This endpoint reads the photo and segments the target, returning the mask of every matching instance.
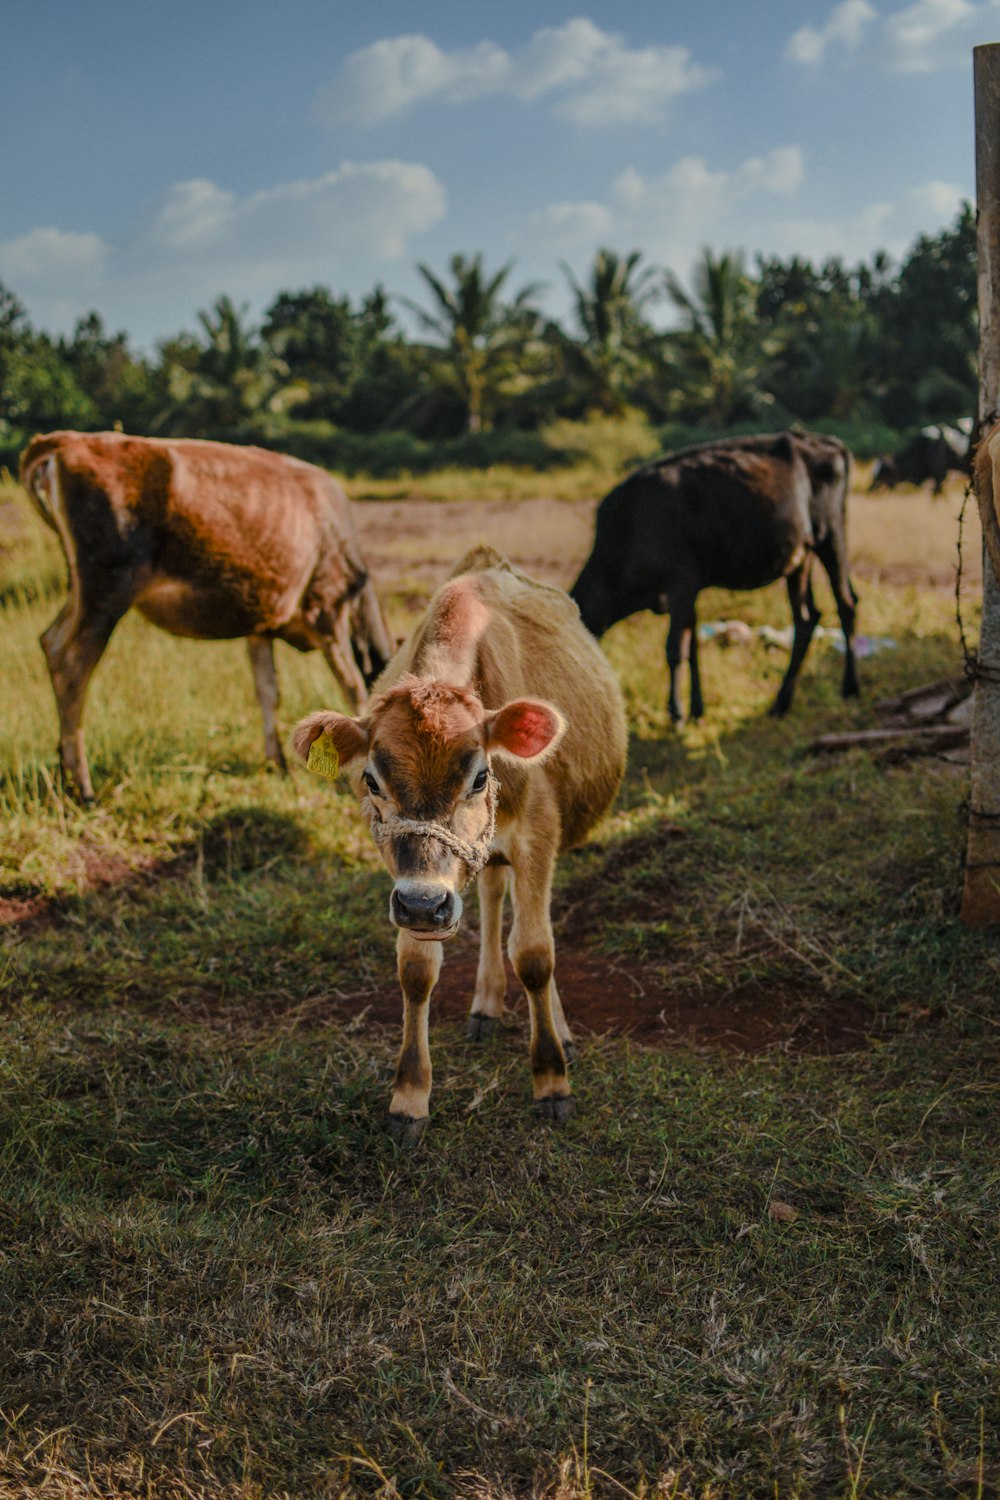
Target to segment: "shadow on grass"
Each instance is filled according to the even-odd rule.
[[[801,683],[796,708],[785,720],[720,712],[697,728],[632,739],[626,782],[605,836],[560,860],[553,907],[559,984],[571,1022],[583,1034],[622,1034],[659,1046],[687,1040],[716,1050],[834,1052],[857,1049],[916,1013],[938,1015],[961,990],[979,946],[954,920],[962,779],[938,763],[883,767],[866,755],[819,759],[804,748],[822,730],[868,725],[876,696],[913,684],[914,672],[898,660],[863,700],[844,704],[837,694],[839,660],[826,660]],[[400,1004],[386,903],[388,881],[374,854],[349,861],[318,848],[306,817],[242,802],[215,815],[172,857],[137,869],[94,866],[89,893],[56,901],[8,899],[8,920],[21,928],[14,961],[20,988],[75,1003],[118,996],[131,1007],[230,1027],[357,1017],[398,1025]],[[461,1021],[473,995],[477,955],[475,898],[458,938],[448,947],[433,1006],[434,1016]],[[921,638],[920,669],[945,670],[955,657],[953,642]],[[507,989],[517,1028],[525,1004],[511,972]],[[356,819],[346,799],[335,804],[335,816]]]

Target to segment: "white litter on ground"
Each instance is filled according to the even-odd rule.
[[[781,629],[765,624],[754,628],[741,620],[721,620],[701,623],[698,627],[699,642],[716,641],[719,645],[750,644],[758,641],[766,647],[791,651],[795,632],[791,625]],[[854,637],[855,655],[862,660],[879,653],[898,649],[898,643],[894,638],[859,634]],[[842,655],[846,649],[842,631],[838,628],[816,626],[812,640],[825,642]]]

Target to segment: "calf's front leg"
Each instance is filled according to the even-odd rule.
[[[487,865],[480,874],[478,883],[480,910],[480,952],[474,994],[467,1026],[467,1036],[470,1040],[483,1041],[495,1035],[502,1017],[506,990],[506,978],[502,942],[503,907],[507,884],[508,869],[502,865]]]
[[[389,1128],[392,1136],[402,1146],[413,1146],[418,1142],[428,1122],[432,1075],[428,1036],[429,998],[440,972],[443,953],[442,942],[420,942],[401,928],[397,941],[397,968],[403,996],[403,1034],[389,1116]]]

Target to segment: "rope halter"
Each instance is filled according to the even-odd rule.
[[[488,861],[493,848],[500,788],[500,784],[492,769],[488,768],[485,795],[487,811],[487,824],[479,838],[473,843],[467,842],[444,824],[434,821],[414,819],[393,813],[386,815],[381,813],[370,796],[364,796],[361,806],[369,820],[372,837],[379,848],[388,840],[402,834],[411,833],[436,839],[460,859],[466,865],[467,875],[462,888],[480,873]]]

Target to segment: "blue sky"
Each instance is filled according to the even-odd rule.
[[[0,99],[0,279],[20,297],[35,325],[66,332],[91,307],[143,348],[186,327],[224,291],[259,315],[276,293],[323,283],[356,299],[380,281],[390,292],[422,300],[417,260],[443,272],[451,253],[483,251],[488,269],[514,259],[510,287],[540,280],[548,308],[561,317],[569,307],[562,262],[583,276],[599,246],[632,251],[686,279],[700,246],[857,260],[883,247],[898,258],[919,234],[949,223],[974,183],[971,48],[1000,38],[1000,0],[837,0],[716,0],[466,3],[330,0],[173,0],[8,0],[4,8],[5,74]]]

